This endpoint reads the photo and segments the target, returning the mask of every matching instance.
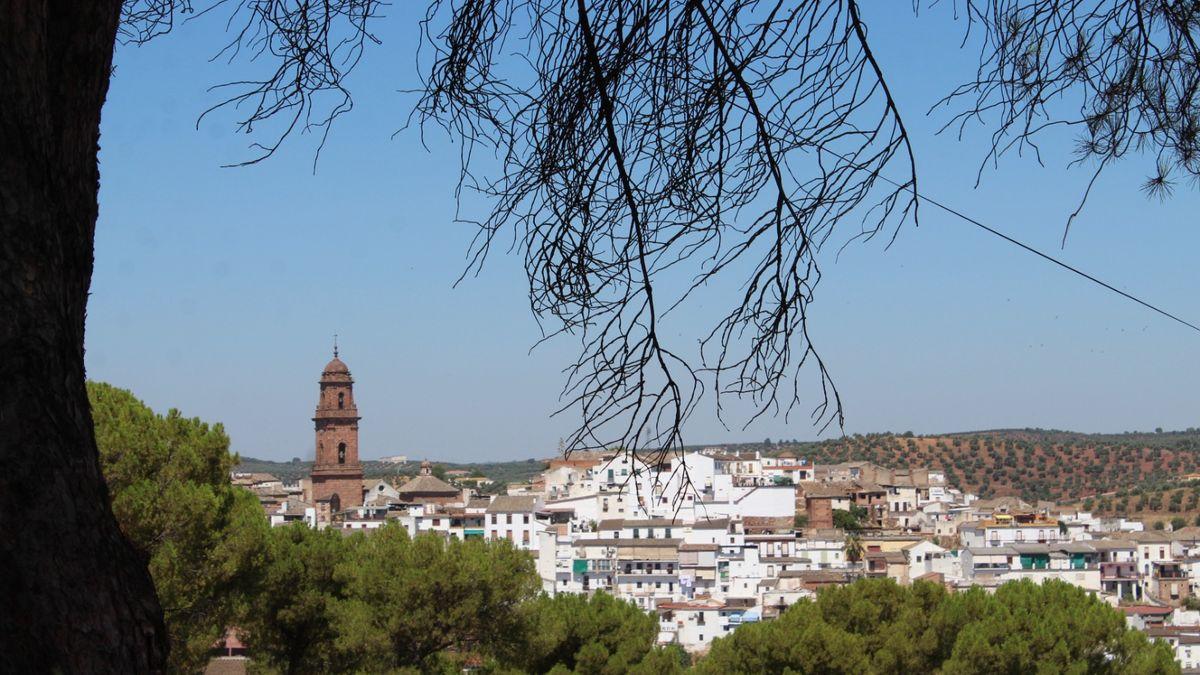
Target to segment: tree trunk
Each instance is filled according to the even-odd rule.
[[[106,95],[121,1],[5,0],[0,3],[0,556],[0,661],[7,672],[137,673],[162,671],[167,649],[162,615],[144,560],[119,533],[100,468],[84,381],[83,343],[86,302],[91,278],[99,180],[97,160],[100,112]]]

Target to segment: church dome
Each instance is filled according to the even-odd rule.
[[[326,373],[349,374],[349,370],[346,364],[336,356],[329,362],[328,362],[324,368],[323,372]]]

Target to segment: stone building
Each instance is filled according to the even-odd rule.
[[[465,501],[463,491],[443,481],[432,475],[432,464],[426,460],[422,462],[419,475],[401,486],[397,490],[400,502],[409,503],[447,504]]]
[[[359,460],[358,427],[359,418],[353,394],[353,380],[346,364],[339,359],[335,342],[333,359],[325,366],[320,381],[320,392],[314,418],[316,437],[315,462],[311,473],[312,499],[317,502],[327,502],[332,513],[363,505],[363,471]]]

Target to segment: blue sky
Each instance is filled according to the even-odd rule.
[[[246,72],[210,58],[221,43],[221,21],[196,21],[145,47],[120,47],[102,126],[100,218],[86,344],[89,376],[131,389],[159,411],[171,407],[227,426],[237,452],[267,458],[311,457],[316,383],[336,331],[357,383],[363,457],[397,454],[451,460],[520,459],[551,454],[576,421],[568,415],[552,418],[564,368],[577,348],[568,338],[528,351],[537,337],[519,259],[494,255],[481,275],[454,288],[473,229],[453,221],[457,148],[436,136],[424,148],[415,132],[398,133],[413,100],[400,91],[416,85],[415,50],[421,2],[393,4],[377,28],[384,45],[370,49],[352,82],[356,108],[336,125],[313,175],[313,138],[296,138],[268,162],[247,168],[220,168],[251,153],[232,116],[218,114],[196,127],[196,116],[219,98],[207,89]],[[929,433],[1020,425],[1100,431],[1200,426],[1200,336],[928,207],[919,228],[906,227],[889,250],[882,238],[826,258],[810,327],[844,397],[848,433],[887,430]],[[1046,166],[1013,155],[975,181],[989,131],[971,127],[963,140],[934,134],[946,115],[924,111],[972,71],[974,49],[959,50],[962,29],[944,8],[913,17],[906,3],[873,3],[866,16],[876,49],[912,133],[923,191],[1043,250],[1057,251],[1062,228],[1089,178],[1085,169],[1067,170],[1071,136],[1046,138]],[[1195,322],[1200,319],[1196,191],[1186,186],[1167,202],[1146,199],[1138,189],[1150,164],[1135,158],[1102,177],[1060,257]],[[709,399],[686,428],[689,443],[817,437],[804,415],[761,419],[747,429],[720,425]],[[691,344],[718,310],[700,303],[671,325],[674,344]]]

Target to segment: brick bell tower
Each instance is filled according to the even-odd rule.
[[[313,501],[328,499],[334,512],[362,505],[363,475],[358,446],[358,415],[353,395],[353,380],[347,365],[338,358],[337,342],[335,337],[333,359],[325,366],[319,383],[320,392],[314,418],[316,437],[315,461],[311,474]]]

